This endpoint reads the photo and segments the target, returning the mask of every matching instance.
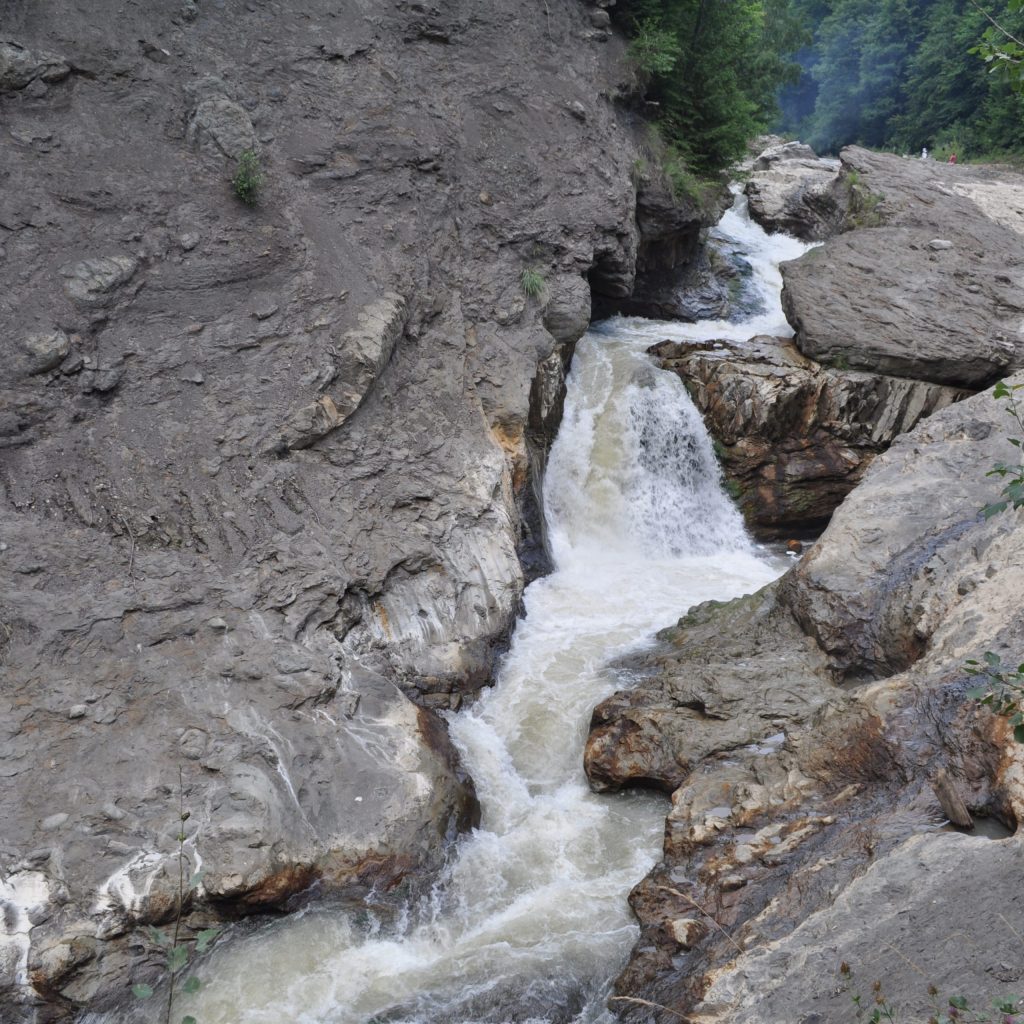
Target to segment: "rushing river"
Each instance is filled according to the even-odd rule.
[[[708,321],[690,326],[620,318],[595,326],[578,345],[569,382],[564,420],[551,453],[544,494],[547,531],[556,571],[527,588],[525,611],[493,688],[449,723],[484,808],[481,827],[463,840],[431,897],[409,911],[402,923],[374,931],[334,909],[312,910],[243,939],[224,943],[202,972],[209,980],[201,992],[179,1004],[203,1024],[365,1024],[370,1021],[439,1024],[471,1022],[595,1022],[611,1019],[605,1005],[610,981],[623,964],[638,934],[625,895],[658,858],[666,808],[664,799],[648,795],[596,796],[589,791],[582,769],[582,752],[591,709],[617,685],[604,668],[608,660],[642,643],[697,602],[749,593],[777,576],[782,566],[748,541],[739,515],[721,489],[718,469],[704,425],[677,377],[653,367],[645,347],[661,339],[748,338],[757,333],[790,334],[779,304],[778,262],[802,254],[803,244],[782,236],[767,236],[747,219],[741,199],[716,229],[720,238],[749,262],[747,295],[758,312],[737,323]]]

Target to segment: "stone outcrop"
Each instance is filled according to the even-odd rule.
[[[744,188],[751,217],[768,231],[786,233],[807,241],[820,241],[840,232],[845,227],[850,210],[851,196],[849,185],[839,174],[839,164],[835,159],[819,158],[810,147],[797,141],[769,146],[752,163],[747,182]]]
[[[637,245],[635,266],[631,277],[625,278],[613,269],[610,273],[601,263],[591,276],[596,316],[604,317],[613,313],[689,321],[724,314],[728,306],[728,287],[719,278],[702,245],[706,238],[706,229],[718,221],[730,201],[730,194],[724,186],[714,193],[702,192],[693,196],[675,197],[667,184],[647,180],[638,188],[636,209]]]
[[[0,705],[2,795],[0,1021],[57,1020],[118,1000],[158,959],[144,925],[165,920],[173,904],[178,773],[181,764],[190,858],[207,868],[186,922],[191,929],[330,891],[357,900],[430,875],[458,831],[473,821],[473,798],[433,708],[455,708],[486,681],[519,610],[524,573],[543,570],[535,487],[561,411],[566,365],[589,318],[590,283],[626,297],[637,275],[636,147],[608,97],[618,95],[624,43],[610,32],[610,15],[574,0],[501,3],[306,4],[301,16],[269,4],[71,5],[46,1],[5,7],[0,59],[0,111],[7,140],[0,180],[0,315],[12,354],[0,367],[0,662],[6,683]],[[264,181],[254,208],[237,201],[230,182],[242,150],[258,152]],[[541,295],[526,296],[520,276],[529,267],[544,279]]]
[[[907,1019],[929,1012],[928,983],[982,1006],[1014,992],[1018,975],[1002,951],[1024,924],[1024,910],[1004,898],[1020,865],[1020,844],[937,832],[945,815],[931,784],[942,775],[976,819],[1002,823],[1004,837],[1022,820],[1024,747],[1014,742],[1005,722],[971,699],[964,661],[991,650],[1015,667],[1024,651],[1024,621],[1017,598],[1024,581],[1024,522],[1019,511],[984,519],[978,509],[999,491],[984,468],[1011,457],[1003,408],[986,392],[936,412],[876,458],[808,555],[775,585],[725,606],[701,605],[660,636],[661,646],[627,663],[639,684],[608,699],[596,710],[587,766],[595,785],[656,784],[672,789],[663,860],[630,896],[644,932],[615,990],[620,997],[645,999],[696,1021],[848,1020],[851,993],[840,991],[839,964],[847,960],[865,997],[875,980]],[[626,1019],[655,1019],[649,1007],[627,1001],[616,1005]],[[963,956],[949,949],[951,919],[961,931]],[[985,912],[1000,901],[1002,924]],[[705,927],[697,933],[679,923],[696,919]],[[900,949],[900,958],[879,949],[880,942]]]
[[[716,444],[727,485],[756,535],[768,536],[823,529],[837,506],[861,478],[874,456],[924,417],[966,396],[970,392],[903,378],[825,367],[802,355],[789,339],[757,337],[742,345],[719,342],[704,344],[662,342],[650,349],[660,365],[681,375]]]
[[[1017,221],[992,215],[995,194],[1001,192],[1005,204],[1020,205],[1024,183],[997,177],[989,170],[913,160],[851,148],[842,152],[845,179],[871,207],[871,223],[832,239],[784,267],[783,303],[801,353],[839,368],[859,369],[959,387],[980,388],[1024,365],[1021,237]]]
[[[67,77],[71,71],[65,60],[58,56],[47,52],[34,50],[20,45],[12,40],[0,40],[0,93],[24,89],[34,83],[50,83],[59,81]]]

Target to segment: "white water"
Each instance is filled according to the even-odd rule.
[[[373,1020],[441,1024],[475,1021],[595,1022],[608,1020],[607,989],[637,936],[625,896],[659,856],[665,800],[649,795],[594,796],[582,773],[582,754],[591,708],[617,685],[602,668],[612,657],[633,648],[699,601],[732,597],[759,588],[779,573],[746,539],[738,513],[721,491],[717,466],[702,422],[677,377],[654,368],[643,350],[661,338],[747,338],[757,333],[790,333],[779,307],[777,262],[805,251],[799,242],[761,232],[739,206],[725,215],[718,231],[744,245],[766,311],[740,325],[720,322],[684,325],[616,319],[593,329],[577,346],[562,426],[551,454],[545,492],[547,527],[557,571],[527,588],[526,609],[496,683],[471,709],[451,718],[451,732],[476,783],[483,810],[482,826],[465,839],[430,900],[412,909],[402,926],[390,932],[361,929],[339,911],[315,910],[222,947],[202,972],[210,980],[197,996],[182,1000],[179,1007],[205,1024],[357,1024]]]

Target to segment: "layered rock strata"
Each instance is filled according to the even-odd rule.
[[[925,382],[864,372],[838,370],[821,365],[802,355],[788,338],[757,337],[744,344],[662,342],[650,349],[659,364],[681,376],[714,438],[727,485],[756,535],[768,537],[823,529],[835,509],[856,484],[874,457],[922,418],[972,393]]]

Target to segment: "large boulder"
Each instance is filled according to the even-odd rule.
[[[1012,173],[902,158],[851,147],[842,152],[843,180],[854,200],[847,226],[853,229],[783,266],[783,304],[801,353],[841,369],[856,369],[959,387],[979,388],[1024,365],[1021,250],[1024,219],[1009,212],[1024,204],[1024,179]]]
[[[819,158],[809,146],[798,142],[771,145],[754,160],[744,189],[751,217],[768,231],[783,232],[808,241],[819,241],[838,233],[845,225],[850,203],[849,191],[839,174],[839,162],[833,159]]]
[[[1024,363],[1024,344],[1020,332],[1024,310],[1020,297],[1024,284],[1024,274],[1013,256],[1021,250],[1021,236],[992,224],[984,233],[998,237],[999,244],[967,235],[959,226],[937,239],[933,228],[885,227],[844,234],[782,267],[784,282],[783,303],[800,351],[816,360],[843,369],[857,369],[966,388],[980,388]]]

